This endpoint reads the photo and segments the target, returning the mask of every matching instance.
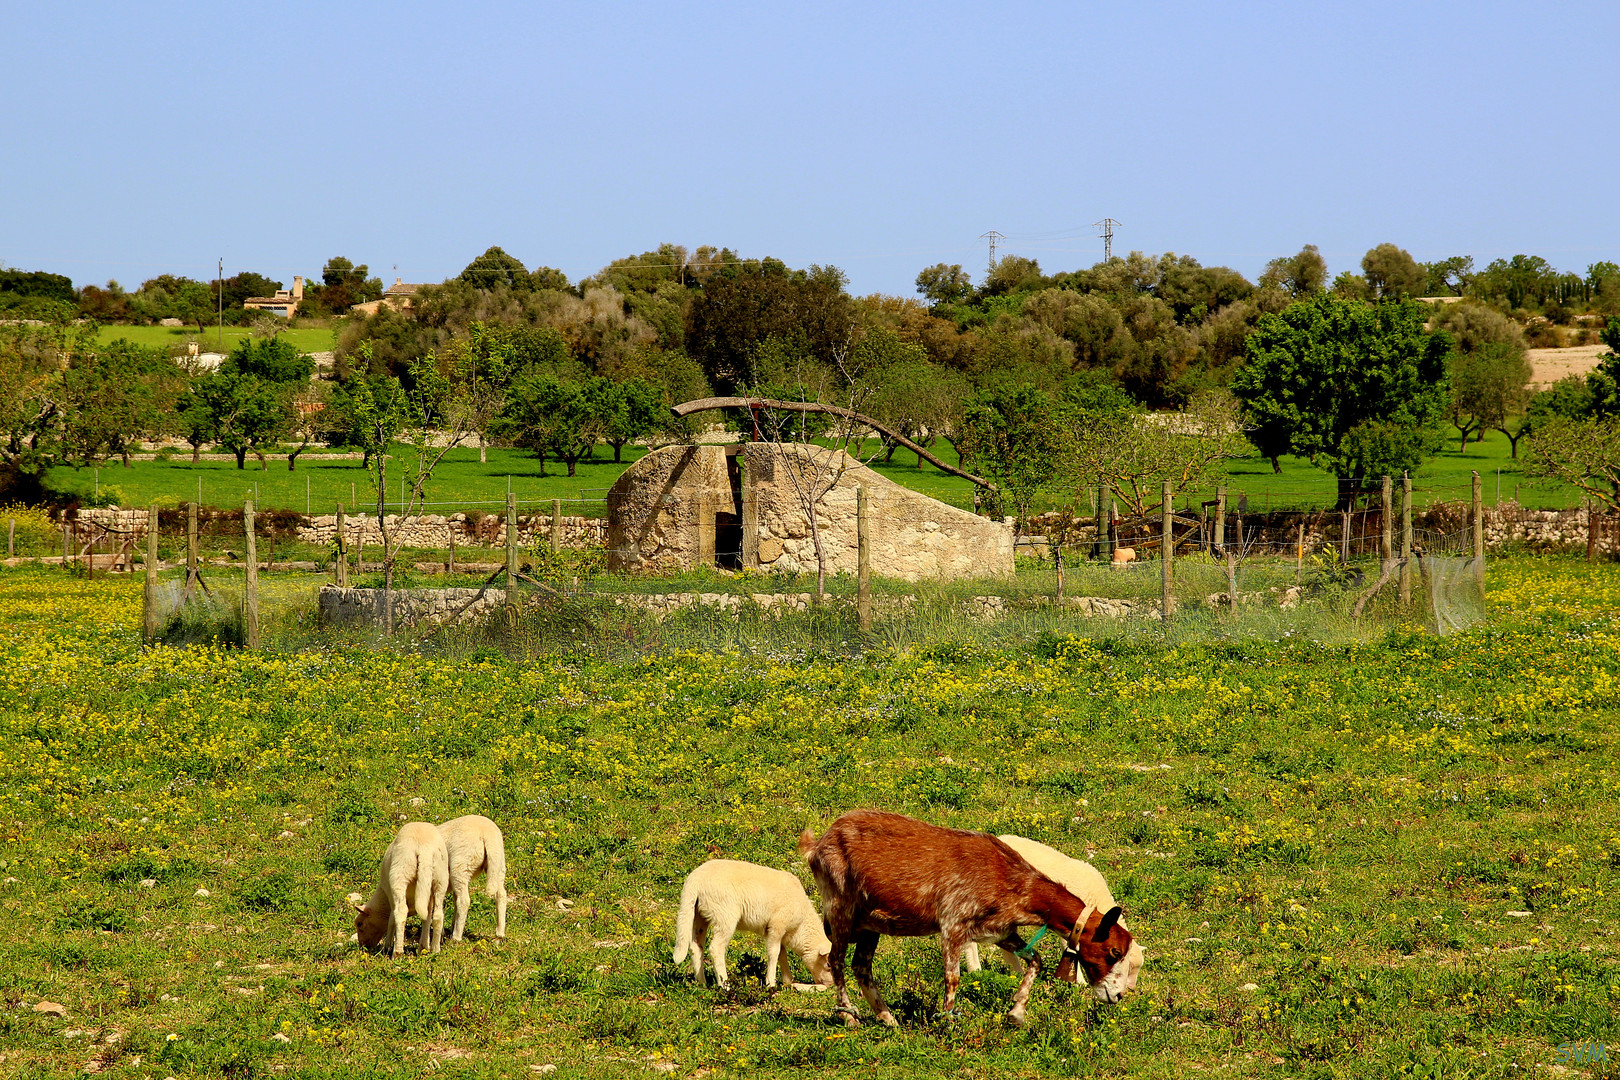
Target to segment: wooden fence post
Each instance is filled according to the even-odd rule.
[[[1381,489],[1381,529],[1380,544],[1381,572],[1385,571],[1393,557],[1393,485],[1391,477],[1385,474],[1382,478]]]
[[[1589,499],[1584,502],[1587,519],[1587,534],[1586,559],[1589,563],[1595,560],[1597,541],[1597,516],[1593,502]]]
[[[62,519],[62,556],[61,565],[65,569],[70,565],[70,535],[69,530],[70,526],[69,521],[65,513]]]
[[[155,642],[159,629],[157,605],[158,571],[159,508],[154,504],[149,507],[147,526],[147,550],[144,569],[143,608],[143,642],[149,646]]]
[[[447,526],[447,534],[449,553],[446,571],[448,576],[455,574],[456,556],[456,525],[452,523]]]
[[[200,578],[198,565],[199,561],[198,504],[192,501],[188,506],[187,535],[187,574],[184,592],[188,594],[199,582]]]
[[[259,649],[260,639],[258,589],[258,568],[254,519],[254,501],[249,497],[245,502],[243,515],[246,546],[246,574],[244,598],[245,642],[248,649]]]
[[[554,555],[561,549],[562,520],[562,499],[553,499],[550,529],[550,550]]]
[[[1483,517],[1482,479],[1478,471],[1474,470],[1472,474],[1472,508],[1473,576],[1483,598],[1485,584],[1485,541]]]
[[[1296,584],[1301,580],[1302,572],[1305,526],[1302,520],[1297,526],[1296,563]]]
[[[863,633],[870,632],[872,625],[872,611],[870,569],[870,538],[871,520],[868,485],[862,484],[857,487],[856,523],[857,527],[857,560],[858,588],[857,599],[859,628]]]
[[[1226,488],[1223,484],[1218,486],[1217,492],[1212,554],[1220,557],[1224,555],[1225,544]]]
[[[1403,471],[1401,506],[1401,535],[1399,581],[1400,600],[1403,606],[1411,603],[1411,564],[1413,539],[1411,493],[1411,479],[1409,473]]]
[[[336,587],[348,588],[348,566],[346,536],[346,517],[344,505],[339,503],[336,510],[336,542],[334,566]]]
[[[15,557],[15,517],[9,519],[8,527],[7,554],[8,559]]]
[[[1095,511],[1095,521],[1096,541],[1093,547],[1093,556],[1106,559],[1111,557],[1111,553],[1108,549],[1107,538],[1108,525],[1106,519],[1107,510],[1106,489],[1106,482],[1099,478]]]
[[[1173,551],[1174,547],[1172,491],[1170,481],[1165,481],[1162,485],[1161,524],[1161,555],[1162,559],[1161,582],[1162,617],[1168,620],[1173,611]]]
[[[506,526],[505,535],[507,587],[506,592],[507,617],[510,625],[515,625],[518,600],[517,519],[515,495],[509,492],[506,497]]]

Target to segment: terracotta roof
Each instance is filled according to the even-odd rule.
[[[405,283],[396,281],[396,283],[388,288],[383,295],[396,297],[413,295],[426,285],[419,283]]]

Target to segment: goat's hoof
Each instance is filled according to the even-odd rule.
[[[1025,1015],[1021,1012],[1011,1012],[1006,1015],[1006,1021],[1010,1027],[1022,1027],[1025,1023]]]
[[[878,1016],[879,1020],[886,1026],[892,1028],[897,1028],[900,1026],[893,1013],[886,1010]]]

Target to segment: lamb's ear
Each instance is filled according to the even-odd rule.
[[[1105,941],[1123,914],[1122,908],[1116,905],[1103,916],[1092,936],[1093,942],[1098,943]]]

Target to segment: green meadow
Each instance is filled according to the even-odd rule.
[[[57,468],[49,478],[57,489],[92,496],[108,485],[123,505],[176,504],[199,498],[204,505],[237,506],[253,492],[260,508],[330,513],[337,504],[375,506],[376,496],[359,461],[306,451],[290,473],[283,458],[270,457],[263,469],[252,456],[241,471],[232,460],[191,463],[188,449],[173,449],[160,461],[135,461],[127,470],[114,461],[98,468]],[[645,453],[645,447],[625,446],[621,464],[613,464],[611,447],[598,446],[592,458],[578,463],[576,477],[567,477],[565,466],[515,449],[489,449],[487,463],[479,464],[477,449],[453,449],[427,488],[433,513],[502,506],[508,489],[517,495],[525,513],[557,499],[578,501],[564,512],[602,515],[601,498],[626,466]],[[1501,433],[1492,432],[1460,453],[1455,440],[1414,475],[1414,505],[1470,499],[1473,471],[1480,471],[1486,505],[1515,498],[1532,508],[1564,508],[1580,504],[1580,494],[1567,486],[1527,481]],[[1284,457],[1279,475],[1266,460],[1250,456],[1229,461],[1227,484],[1232,499],[1246,496],[1251,509],[1331,506],[1336,498],[1336,480],[1300,458]],[[888,464],[879,455],[871,467],[897,483],[959,506],[972,506],[972,483],[918,462],[913,454],[899,449]],[[943,440],[933,450],[952,465],[961,460]],[[1184,495],[1192,501],[1214,498],[1213,488]],[[391,507],[398,504],[397,473],[387,497]],[[861,457],[876,451],[870,443]]]
[[[665,630],[623,622],[617,640],[562,637],[527,653],[302,636],[260,653],[210,646],[140,649],[140,584],[29,567],[0,573],[0,891],[9,929],[0,942],[0,1062],[7,1077],[766,1077],[1443,1077],[1614,1076],[1620,1049],[1620,829],[1620,574],[1572,559],[1516,557],[1492,563],[1486,621],[1443,639],[1399,624],[1318,641],[1307,632],[1253,633],[1211,622],[1104,629],[1081,618],[1023,638],[942,621],[927,641],[862,643],[852,625],[798,633],[790,618],[762,637],[698,614]],[[827,994],[761,987],[762,946],[741,937],[731,945],[732,991],[699,987],[669,957],[681,878],[708,856],[739,858],[806,873],[793,848],[798,832],[862,805],[891,808],[943,824],[1027,835],[1093,861],[1107,877],[1148,953],[1138,992],[1117,1007],[1043,980],[1021,1030],[1002,1022],[1014,983],[998,962],[967,980],[961,1016],[942,1019],[938,942],[885,939],[876,972],[903,1026],[844,1028]],[[370,892],[380,854],[400,822],[478,812],[504,828],[512,899],[507,939],[493,940],[493,906],[474,889],[468,941],[393,961],[350,945],[349,894]]]

